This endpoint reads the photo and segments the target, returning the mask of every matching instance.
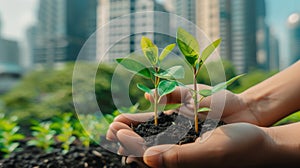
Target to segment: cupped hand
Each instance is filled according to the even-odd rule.
[[[141,167],[146,167],[143,162],[151,167],[159,168],[164,167],[168,168],[199,167],[228,167],[232,168],[237,167],[262,167],[271,166],[274,155],[280,153],[280,151],[275,151],[273,140],[269,135],[267,129],[250,124],[244,123],[237,123],[225,125],[204,134],[193,143],[181,145],[168,144],[155,146],[148,148],[144,147],[144,139],[132,131],[128,125],[123,124],[129,122],[128,117],[133,117],[133,115],[121,115],[111,126],[111,131],[119,129],[116,133],[112,133],[114,136],[109,138],[117,139],[122,145],[119,150],[120,153],[128,156],[128,162],[136,162]],[[146,117],[150,114],[146,114],[141,117]]]
[[[132,131],[132,127],[137,125],[142,122],[145,122],[153,116],[153,113],[141,113],[137,114],[123,114],[116,117],[114,121],[111,125],[107,133],[107,140],[118,141],[122,144],[119,150],[121,154],[129,156],[128,162],[133,161],[133,160],[140,163],[141,168],[144,165],[140,162],[143,157],[147,164],[151,164],[151,159],[147,156],[149,152],[144,144],[144,139]],[[212,104],[217,104],[218,100],[223,99],[226,95],[224,110],[223,114],[221,119],[227,123],[241,122],[245,122],[257,124],[259,123],[255,116],[248,107],[241,95],[234,94],[229,91],[223,91],[216,94],[214,100],[210,97],[205,98],[203,102],[201,102],[200,106],[203,107],[203,106],[208,107]],[[193,116],[193,102],[192,97],[188,88],[182,87],[178,87],[175,91],[169,94],[162,99],[162,103],[172,104],[173,103],[182,103],[181,107],[175,111],[184,115],[189,116]],[[203,85],[199,85],[199,89],[208,89],[210,86]],[[199,114],[199,118],[205,118],[208,113],[203,113]],[[188,145],[183,145],[183,147],[188,148],[192,145],[199,145],[196,142]],[[145,97],[151,101],[151,97],[146,94]],[[216,111],[211,111],[212,116],[214,116],[214,113],[219,113]],[[175,146],[174,150],[182,147],[180,146]],[[164,112],[167,113],[172,112],[175,110]],[[164,148],[171,146],[160,146]],[[144,155],[145,151],[147,155]],[[215,103],[212,101],[217,101]]]
[[[245,122],[250,123],[261,126],[265,126],[261,120],[262,120],[257,113],[250,108],[249,101],[244,94],[235,94],[227,90],[222,91],[218,92],[212,96],[204,98],[202,102],[198,105],[201,107],[211,107],[212,111],[209,112],[212,118],[216,117],[217,118],[221,117],[221,121],[222,120],[227,123]],[[175,111],[188,117],[193,118],[193,111],[194,105],[191,93],[189,88],[193,86],[186,87],[177,87],[174,91],[163,98],[161,103],[171,104],[180,103],[183,105],[180,108],[165,112],[168,113]],[[212,87],[202,84],[198,84],[198,90],[208,89]],[[207,117],[208,113],[199,113],[199,117],[203,119]],[[152,101],[150,94],[145,94],[146,99]]]

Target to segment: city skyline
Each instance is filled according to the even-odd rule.
[[[17,40],[22,42],[21,45],[22,47],[24,45],[25,37],[25,30],[37,20],[34,18],[37,10],[38,0],[29,0],[25,3],[20,0],[6,1],[0,0],[0,16],[2,19],[3,25],[2,30],[2,35],[7,38]],[[266,0],[267,8],[267,14],[266,18],[267,22],[270,26],[270,31],[277,35],[280,42],[280,54],[283,63],[288,52],[287,41],[287,34],[286,21],[289,15],[293,12],[300,11],[300,7],[298,10],[296,6],[300,6],[300,1],[294,0],[289,0],[289,2],[283,2],[279,0]],[[25,5],[13,5],[16,3]],[[18,18],[19,14],[23,16]],[[15,10],[8,10],[13,8]],[[282,66],[285,67],[286,65]]]

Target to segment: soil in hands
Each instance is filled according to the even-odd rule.
[[[200,136],[204,133],[213,129],[215,125],[220,126],[226,124],[222,121],[217,121],[212,119],[208,119],[204,122],[199,120],[198,124],[199,128],[201,134],[195,132],[194,125],[194,121],[187,118],[182,115],[178,115],[178,113],[172,113],[171,115],[167,115],[161,112],[158,118],[158,123],[159,123],[156,127],[154,123],[154,117],[148,121],[144,123],[139,124],[138,126],[133,128],[134,131],[145,139],[146,143],[146,146],[150,146],[162,144],[179,144],[192,143]]]

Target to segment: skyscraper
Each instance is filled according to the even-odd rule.
[[[50,65],[57,63],[76,60],[78,54],[80,50],[84,43],[87,39],[96,29],[96,13],[97,1],[95,0],[84,1],[80,0],[44,0],[40,2],[38,14],[38,21],[36,38],[35,43],[35,50],[33,58],[34,63],[47,63]],[[94,57],[88,55],[86,57]],[[95,47],[90,49],[95,50]],[[90,52],[95,54],[95,51]]]
[[[289,38],[289,57],[289,64],[291,64],[295,62],[300,59],[300,14],[298,13],[294,13],[289,16],[287,21]]]
[[[269,44],[270,34],[269,27],[266,23],[265,19],[266,15],[266,11],[265,2],[264,0],[256,0],[256,6],[255,4],[256,10],[256,46],[257,44],[256,58],[258,67],[265,70],[269,70],[270,68],[270,48]]]
[[[160,35],[155,33],[157,29],[163,30],[164,28],[166,33],[169,29],[169,17],[157,18],[152,11],[165,11],[164,7],[156,2],[152,0],[99,0],[98,15],[98,26],[100,29],[97,33],[97,53],[98,59],[103,59],[103,61],[112,61],[119,57],[126,56],[136,50],[140,48],[140,41],[142,34],[152,39],[159,46],[166,44],[166,40]],[[111,24],[105,26],[106,23],[110,22],[111,20]],[[137,13],[135,12],[147,12],[145,13]],[[136,13],[136,14],[132,15],[128,14]]]
[[[196,22],[197,26],[203,30],[210,40],[215,40],[219,38],[220,36],[220,16],[219,0],[203,0],[199,1],[196,1],[196,10],[197,8],[196,17]]]
[[[18,81],[21,76],[22,72],[23,71],[21,66],[20,65],[20,60],[19,46],[17,41],[6,39],[1,36],[1,29],[2,25],[1,18],[0,19],[0,94],[1,94],[7,91],[13,87]]]
[[[164,4],[169,11],[170,12],[175,14],[191,22],[192,24],[185,25],[185,29],[189,32],[193,34],[196,32],[194,24],[196,25],[197,16],[196,9],[196,0],[166,0]],[[170,20],[171,29],[175,29],[172,31],[176,31],[178,27],[180,27],[187,22],[183,23],[183,19],[176,18],[175,20]]]
[[[257,63],[256,62],[256,17],[255,8],[256,10],[255,1],[251,0],[231,0],[231,30],[232,40],[231,38],[232,43],[231,48],[232,46],[232,61],[235,66],[238,73],[241,73],[249,71],[252,68],[256,67]]]
[[[220,32],[220,36],[222,39],[222,41],[220,45],[220,54],[221,58],[228,60],[232,60],[232,53],[231,55],[232,50],[231,37],[232,39],[231,32],[231,5],[230,0],[219,0],[219,23],[220,29],[219,27]]]
[[[1,13],[0,15],[0,37],[1,39],[2,30],[2,26]]]
[[[279,48],[279,41],[277,37],[276,38],[275,33],[271,30],[270,29],[269,45],[270,49],[269,50],[270,58],[269,56],[270,62],[269,60],[270,64],[270,70],[279,70],[280,68],[280,58],[279,51],[280,53]]]

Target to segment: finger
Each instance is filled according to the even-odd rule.
[[[117,131],[117,137],[122,146],[126,151],[126,152],[131,154],[131,155],[139,157],[143,156],[143,154],[146,148],[144,139],[134,132],[130,130],[124,129]]]
[[[202,144],[198,143],[190,143],[192,144],[178,145],[160,145],[148,148],[145,152],[144,155],[144,161],[148,166],[153,167],[179,168],[192,167],[199,167],[199,165],[205,166],[203,165],[207,164],[205,162],[211,161],[210,154],[209,156],[205,156],[205,152],[201,153],[205,148]]]
[[[138,157],[128,156],[127,160],[126,158],[126,163],[129,164],[136,163],[136,165],[140,168],[150,168],[143,162],[143,158],[142,157]]]
[[[154,115],[153,112],[148,112],[150,113],[145,113],[129,114],[122,114],[117,116],[114,120],[114,122],[120,122],[125,124],[129,126],[135,126],[142,122],[145,122],[150,119]]]
[[[119,122],[115,122],[111,123],[108,130],[106,135],[106,139],[112,141],[116,141],[118,140],[116,136],[116,134],[119,130],[124,129],[132,130],[131,129],[128,125],[127,125],[123,123]]]
[[[131,154],[129,153],[128,152],[124,147],[120,146],[117,152],[118,155],[127,156],[128,156]]]

